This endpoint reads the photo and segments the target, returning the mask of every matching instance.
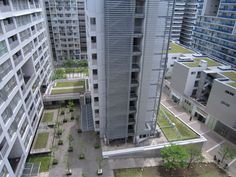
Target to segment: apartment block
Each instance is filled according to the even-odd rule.
[[[196,25],[194,29],[193,42],[193,47],[197,50],[201,51],[202,53],[206,54],[215,59],[235,67],[236,65],[236,22],[236,0],[209,0],[205,1],[201,0],[199,3],[197,20]]]
[[[63,61],[71,59],[86,59],[87,57],[86,35],[85,24],[84,4],[84,0],[63,0],[65,1],[57,0],[44,0],[47,17],[47,22],[49,30],[50,37],[52,49],[53,58],[55,62],[54,63],[59,65],[63,63]]]
[[[32,0],[28,1],[24,0],[4,0],[0,2],[0,176],[4,176],[17,177],[21,176],[28,153],[40,118],[43,111],[43,105],[40,87],[47,84],[50,78],[51,72],[51,62],[50,51],[48,45],[48,38],[46,28],[45,30],[44,15],[40,1],[36,0]]]
[[[109,144],[116,140],[128,141],[137,143],[142,140],[150,136],[155,136],[156,126],[156,114],[159,108],[160,97],[164,72],[165,71],[166,57],[165,51],[167,50],[169,31],[170,22],[172,10],[172,2],[155,0],[95,0],[86,0],[86,15],[88,54],[90,80],[89,84],[92,96],[92,104],[95,130],[100,132],[100,137],[104,138],[105,143]]]
[[[193,118],[204,123],[209,127],[232,142],[236,144],[236,126],[235,117],[236,111],[235,107],[236,103],[236,72],[229,66],[224,65],[209,58],[203,57],[191,57],[187,58],[182,58],[174,63],[173,71],[171,79],[170,90],[171,90],[170,95],[173,100],[178,103],[193,116]]]
[[[173,18],[171,35],[171,39],[174,41],[178,41],[183,44],[187,46],[189,46],[191,45],[192,35],[192,30],[196,21],[197,8],[197,4],[196,0],[176,0],[175,2]]]

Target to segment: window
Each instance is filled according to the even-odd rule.
[[[195,75],[197,73],[195,72],[191,72],[191,75]]]
[[[98,102],[99,100],[99,98],[98,97],[94,97],[94,102]]]
[[[92,36],[91,38],[91,42],[94,43],[96,43],[96,36]]]
[[[92,25],[96,25],[96,18],[92,17],[91,19],[90,17],[90,24]]]
[[[7,53],[8,52],[7,47],[5,41],[0,41],[0,57]]]
[[[234,96],[234,93],[231,92],[227,90],[225,90],[225,93],[230,95],[233,96]]]
[[[230,107],[230,105],[224,101],[221,101],[221,104],[226,105],[224,106]]]
[[[97,54],[95,53],[92,54],[92,59],[95,60],[97,59]]]
[[[92,69],[93,75],[97,75],[97,69],[93,69],[93,71]]]
[[[199,81],[195,81],[194,86],[194,87],[198,87],[199,83]]]
[[[93,87],[94,89],[98,89],[98,84],[94,84]]]
[[[95,113],[99,114],[97,113],[99,113],[99,109],[95,109]]]
[[[194,89],[192,93],[192,96],[196,96],[197,90],[198,89]]]
[[[196,78],[200,78],[201,72],[197,72],[197,74]]]

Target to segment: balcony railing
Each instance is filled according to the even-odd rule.
[[[131,86],[138,86],[139,83],[138,82],[136,79],[132,79],[131,82]]]
[[[8,32],[14,29],[15,29],[15,25],[13,23],[11,24],[4,25],[5,27],[6,32]]]
[[[6,6],[3,5],[3,7],[1,4],[0,9],[1,12],[6,12],[11,11],[11,9],[10,5]]]
[[[17,40],[13,42],[12,42],[9,44],[11,49],[11,50],[15,48],[19,45],[19,41]]]
[[[136,112],[136,107],[134,106],[130,106],[129,108],[130,112]]]
[[[132,100],[136,100],[138,97],[136,93],[130,93],[130,99]]]
[[[17,58],[13,58],[15,66],[17,66],[22,60],[23,62],[23,59],[22,55],[18,56]]]
[[[140,14],[144,15],[145,9],[144,11],[144,6],[136,6],[135,9],[135,14]]]

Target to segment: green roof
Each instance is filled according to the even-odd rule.
[[[207,61],[207,66],[210,67],[217,66],[221,66],[221,64],[211,59],[207,58],[194,58],[194,61],[190,62],[183,62],[183,64],[189,67],[199,67],[199,64],[201,60]]]
[[[230,85],[234,87],[236,87],[236,72],[232,71],[228,72],[224,72],[220,73],[227,77],[231,80],[234,82],[227,83]]]
[[[190,53],[188,54],[194,53],[194,52],[190,50],[175,43],[170,43],[170,48],[172,49],[169,49],[169,53],[180,53],[185,54]]]

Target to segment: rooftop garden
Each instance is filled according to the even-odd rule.
[[[51,92],[52,95],[60,94],[75,93],[83,93],[85,90],[84,86],[83,88],[72,88],[58,89],[52,89]]]
[[[170,43],[170,48],[168,52],[171,53],[178,53],[187,54],[190,53],[188,54],[194,53],[194,52],[182,46],[175,43]]]
[[[48,140],[49,134],[48,132],[44,132],[42,133],[38,133],[36,139],[35,143],[33,147],[33,149],[37,149],[46,148]]]
[[[44,113],[44,115],[42,121],[43,123],[47,123],[52,122],[53,116],[53,112],[48,112]]]
[[[88,75],[88,64],[86,60],[68,60],[63,63],[63,67],[59,68],[56,68],[54,71],[53,78],[52,78],[53,80],[60,79],[64,79],[66,78],[66,74],[81,73],[86,74],[84,75]]]
[[[230,85],[234,87],[236,87],[236,72],[232,71],[228,72],[222,72],[223,75],[227,77],[231,80],[234,82],[227,83]]]
[[[78,81],[74,82],[76,81],[62,82],[56,82],[56,86],[55,84],[54,88],[68,87],[72,87],[83,86],[84,88],[85,82],[84,80],[80,80],[82,81]]]
[[[158,114],[158,118],[157,121],[158,125],[161,129],[168,141],[174,141],[191,139],[198,138],[199,136],[185,124],[180,120],[177,118],[163,106],[161,106]]]
[[[207,65],[208,67],[221,66],[221,64],[211,59],[207,58],[194,58],[194,61],[190,62],[183,62],[183,64],[189,67],[197,67],[201,66],[199,65],[201,60],[207,61]]]

